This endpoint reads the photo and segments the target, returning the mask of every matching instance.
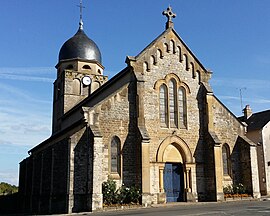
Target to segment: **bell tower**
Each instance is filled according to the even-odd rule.
[[[107,81],[108,77],[103,75],[104,68],[102,64],[101,52],[95,42],[88,37],[83,30],[82,9],[83,9],[82,0],[80,2],[80,17],[79,28],[76,34],[65,42],[61,48],[59,54],[58,64],[56,65],[57,73],[57,77],[54,83],[53,110],[53,124],[52,128],[53,134],[61,129],[61,124],[64,114],[86,98]]]

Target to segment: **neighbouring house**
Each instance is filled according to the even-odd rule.
[[[257,155],[258,159],[259,177],[260,191],[261,195],[270,195],[270,110],[266,110],[261,112],[253,113],[249,105],[248,105],[243,109],[244,116],[238,118],[247,124],[247,131],[246,136],[255,143],[257,144]]]

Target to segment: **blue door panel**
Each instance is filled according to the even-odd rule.
[[[172,202],[183,201],[184,182],[183,173],[183,169],[182,164],[171,163],[167,163],[165,164],[164,173],[164,189],[166,194],[167,202]]]

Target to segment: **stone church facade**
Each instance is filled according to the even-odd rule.
[[[59,61],[56,66],[57,77],[54,83],[53,114],[53,129],[52,136],[29,151],[29,157],[20,162],[19,192],[23,198],[23,207],[25,212],[36,213],[69,213],[101,209],[103,204],[102,183],[109,178],[114,179],[118,185],[124,184],[128,186],[137,185],[142,189],[142,205],[180,201],[187,202],[210,201],[220,201],[224,200],[223,187],[233,183],[242,183],[253,197],[260,198],[256,145],[245,136],[246,125],[241,122],[220,101],[214,94],[209,83],[212,73],[204,67],[175,31],[172,20],[175,16],[170,7],[162,13],[167,16],[166,29],[136,57],[127,56],[126,67],[109,80],[103,73],[104,68],[101,59],[101,54],[96,44],[84,34],[81,20],[78,32],[63,45],[59,54]]]

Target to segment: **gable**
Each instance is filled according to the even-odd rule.
[[[185,64],[186,70],[191,72],[193,77],[199,76],[201,81],[207,83],[210,78],[212,73],[206,69],[193,53],[183,41],[173,28],[169,28],[161,34],[144,49],[135,57],[127,56],[127,63],[134,67],[136,71],[140,71],[144,73],[150,72],[153,66],[163,59],[165,55],[169,54],[173,54],[178,57],[178,61]],[[136,62],[136,64],[133,63]]]

